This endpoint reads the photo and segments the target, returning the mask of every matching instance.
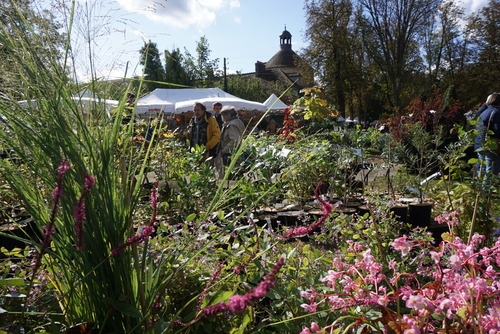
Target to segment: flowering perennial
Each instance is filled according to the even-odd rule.
[[[142,242],[147,239],[153,234],[154,230],[153,224],[156,220],[157,212],[158,210],[157,205],[157,201],[158,197],[157,190],[158,182],[156,182],[153,187],[150,197],[151,203],[153,210],[153,214],[151,219],[148,225],[144,226],[139,234],[131,237],[124,243],[120,245],[116,248],[112,250],[110,255],[113,257],[120,253],[123,250],[129,246]]]
[[[85,183],[84,184],[84,189],[74,208],[73,216],[75,220],[76,245],[77,250],[83,250],[83,226],[86,222],[85,221],[85,205],[84,200],[86,196],[90,193],[90,189],[95,183],[95,179],[91,176],[87,174],[84,174]]]
[[[327,303],[332,311],[339,310],[348,313],[323,329],[314,323],[308,328],[303,329],[302,334],[313,333],[324,333],[324,329],[336,329],[342,326],[340,322],[350,318],[354,320],[349,326],[362,326],[399,333],[421,333],[462,332],[465,328],[477,333],[497,334],[500,330],[500,257],[500,237],[491,248],[475,249],[485,237],[476,234],[468,244],[457,238],[452,242],[444,241],[426,256],[410,257],[409,253],[422,254],[420,247],[425,244],[404,236],[397,239],[391,244],[396,251],[401,253],[403,261],[419,261],[417,270],[412,274],[397,271],[399,266],[392,260],[387,271],[383,271],[383,266],[375,261],[370,249],[359,252],[364,247],[354,243],[349,251],[361,254],[354,263],[347,263],[338,258],[333,260],[333,267],[322,280],[329,288],[343,293],[325,294],[317,292],[313,288],[300,294],[309,301],[301,306],[308,312],[316,312],[319,305]],[[378,319],[364,317],[359,306],[367,306],[380,312]],[[453,214],[441,216],[451,220],[451,225],[457,216]]]
[[[33,274],[35,274],[41,264],[41,259],[46,250],[49,246],[52,240],[51,235],[55,233],[55,220],[56,216],[59,206],[60,201],[63,195],[63,179],[66,172],[70,169],[68,159],[63,159],[57,171],[57,182],[56,186],[53,191],[52,195],[53,205],[49,222],[47,226],[42,226],[45,231],[42,235],[44,238],[42,242],[40,250],[36,254],[34,261],[33,270]]]
[[[294,237],[303,236],[308,234],[314,231],[322,225],[330,215],[333,211],[334,206],[330,203],[322,198],[318,193],[322,183],[320,182],[317,186],[314,192],[315,197],[322,205],[322,209],[323,209],[321,217],[314,223],[307,227],[302,226],[287,230],[282,237],[284,239],[288,239]]]
[[[278,273],[284,262],[284,258],[280,258],[269,274],[267,274],[257,287],[251,290],[246,295],[235,295],[229,298],[229,302],[221,302],[203,309],[204,315],[206,317],[222,313],[237,314],[243,312],[248,307],[268,293],[275,283]]]

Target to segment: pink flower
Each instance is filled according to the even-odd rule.
[[[316,332],[320,331],[321,329],[317,323],[313,322],[311,324],[311,328],[310,326],[311,330],[312,330]]]
[[[408,254],[411,247],[407,240],[407,236],[405,235],[402,237],[398,238],[394,240],[391,244],[395,249],[395,250],[400,251],[403,257],[404,257]]]
[[[269,274],[267,274],[257,287],[251,290],[246,295],[235,295],[229,298],[228,303],[221,302],[203,309],[204,315],[206,317],[222,313],[226,313],[235,314],[243,312],[247,307],[252,305],[256,301],[261,298],[270,291],[276,281],[277,275],[284,262],[284,258],[280,258]]]
[[[151,201],[151,205],[153,208],[153,214],[151,219],[148,224],[141,231],[140,235],[136,235],[130,238],[124,243],[112,250],[110,256],[115,256],[121,252],[122,250],[131,245],[136,244],[145,240],[151,235],[154,231],[153,225],[156,220],[157,212],[157,197],[156,188],[158,183],[157,181],[153,187],[152,192],[150,196]]]
[[[90,189],[95,183],[95,179],[90,175],[84,173],[84,189],[73,210],[73,215],[75,222],[76,245],[77,250],[83,250],[83,225],[85,225],[85,217],[86,219],[85,210],[85,205],[84,200],[90,191]]]
[[[42,242],[40,250],[36,254],[34,260],[33,271],[32,269],[34,275],[41,265],[41,259],[46,250],[50,245],[52,239],[51,235],[56,232],[55,225],[55,221],[59,206],[59,203],[63,195],[63,179],[67,171],[70,169],[68,159],[63,159],[57,171],[57,184],[54,190],[52,195],[53,205],[50,218],[48,225],[43,227],[45,231],[43,234],[44,239]]]
[[[320,187],[322,183],[319,182],[314,192],[316,198],[322,205],[323,210],[322,215],[316,222],[307,227],[303,227],[303,226],[288,230],[282,237],[284,239],[288,239],[293,237],[302,236],[306,235],[316,230],[322,225],[332,212],[334,207],[332,204],[324,200],[318,193]]]
[[[407,307],[410,308],[417,310],[419,310],[423,309],[425,305],[424,300],[424,298],[420,295],[411,295],[407,301],[406,304]]]
[[[459,256],[455,254],[451,256],[450,257],[449,259],[450,267],[456,271],[460,270],[462,266],[462,262],[459,257]]]
[[[382,295],[384,296],[379,296],[377,300],[377,304],[385,307],[386,305],[387,307],[388,303],[389,300],[387,295]]]
[[[313,313],[316,312],[317,308],[317,304],[313,303],[314,304],[302,304],[300,305],[305,311]]]

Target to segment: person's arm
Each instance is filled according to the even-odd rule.
[[[493,133],[492,137],[496,138],[500,138],[500,109],[496,109],[498,110],[495,110],[493,115],[492,115],[489,127],[489,129],[494,132]]]
[[[234,149],[237,145],[240,139],[240,132],[237,127],[236,125],[231,124],[226,128],[225,132],[227,135],[229,139],[226,144],[222,149],[222,153],[229,153],[229,149],[230,150]]]
[[[207,151],[210,150],[215,147],[220,140],[220,129],[215,118],[216,117],[209,117],[208,120],[209,125],[207,126],[211,127],[211,137],[207,138],[206,149]]]

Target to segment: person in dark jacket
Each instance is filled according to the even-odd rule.
[[[500,93],[493,93],[492,99],[490,104],[478,117],[478,122],[476,126],[477,133],[474,144],[474,148],[478,154],[478,158],[481,164],[480,171],[484,170],[484,171],[488,177],[488,174],[499,175],[500,173],[500,150],[498,146],[500,143]],[[496,148],[490,149],[485,147],[486,140],[496,142]],[[486,185],[488,182],[486,179]]]
[[[190,141],[190,149],[197,145],[206,147],[205,148],[204,158],[215,157],[216,154],[215,149],[220,139],[220,129],[214,116],[206,111],[206,106],[200,102],[196,102],[193,107],[194,115],[189,124],[186,136]]]
[[[222,103],[218,102],[214,102],[212,106],[213,115],[217,121],[220,129],[222,129],[222,124],[223,124],[221,112],[223,105],[222,107]]]
[[[477,111],[474,117],[474,119],[477,119],[482,113],[484,111],[491,105],[495,97],[496,96],[494,95],[498,93],[493,93],[487,97],[486,101]]]

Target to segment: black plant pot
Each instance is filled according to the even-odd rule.
[[[427,227],[431,224],[432,211],[433,203],[410,203],[408,209],[409,216],[409,220],[410,224],[414,227],[420,226],[421,227]]]
[[[408,207],[405,205],[395,205],[390,208],[390,210],[393,214],[396,220],[400,222],[405,223],[408,221]]]

